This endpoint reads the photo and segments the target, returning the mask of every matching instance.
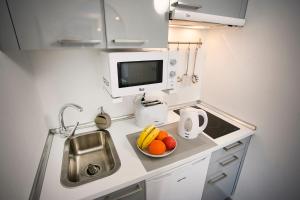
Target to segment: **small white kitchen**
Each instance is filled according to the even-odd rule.
[[[33,199],[50,200],[54,199],[139,200],[244,200],[299,199],[300,162],[297,158],[300,150],[300,95],[299,91],[300,79],[300,34],[299,16],[300,3],[293,0],[85,0],[0,0],[0,160],[0,173],[2,182],[0,186],[0,199]]]

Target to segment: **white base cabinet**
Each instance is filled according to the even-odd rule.
[[[201,158],[160,175],[147,180],[146,181],[146,200],[180,200],[184,199],[193,200],[197,200],[201,199],[206,177],[207,172],[210,158],[210,154],[206,156]]]
[[[250,137],[244,139],[231,144],[217,151],[212,153],[211,160],[210,162],[205,185],[202,197],[202,200],[223,200],[231,197],[234,193],[242,166],[247,150],[250,141]]]

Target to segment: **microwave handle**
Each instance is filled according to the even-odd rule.
[[[123,39],[115,39],[111,41],[116,44],[143,44],[148,42],[148,40],[137,40]]]

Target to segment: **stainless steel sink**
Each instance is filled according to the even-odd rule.
[[[96,180],[102,178],[106,177],[116,172],[120,167],[121,163],[112,140],[110,135],[108,131],[103,130],[97,131],[84,133],[76,135],[67,139],[64,146],[64,151],[62,164],[61,179],[61,183],[65,186],[69,187],[73,187]]]

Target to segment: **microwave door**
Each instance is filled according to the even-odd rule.
[[[118,62],[117,66],[118,70],[118,87],[120,88],[124,88],[136,86],[140,86],[152,84],[162,83],[163,79],[163,60],[150,60],[149,61],[145,61],[123,62]]]

